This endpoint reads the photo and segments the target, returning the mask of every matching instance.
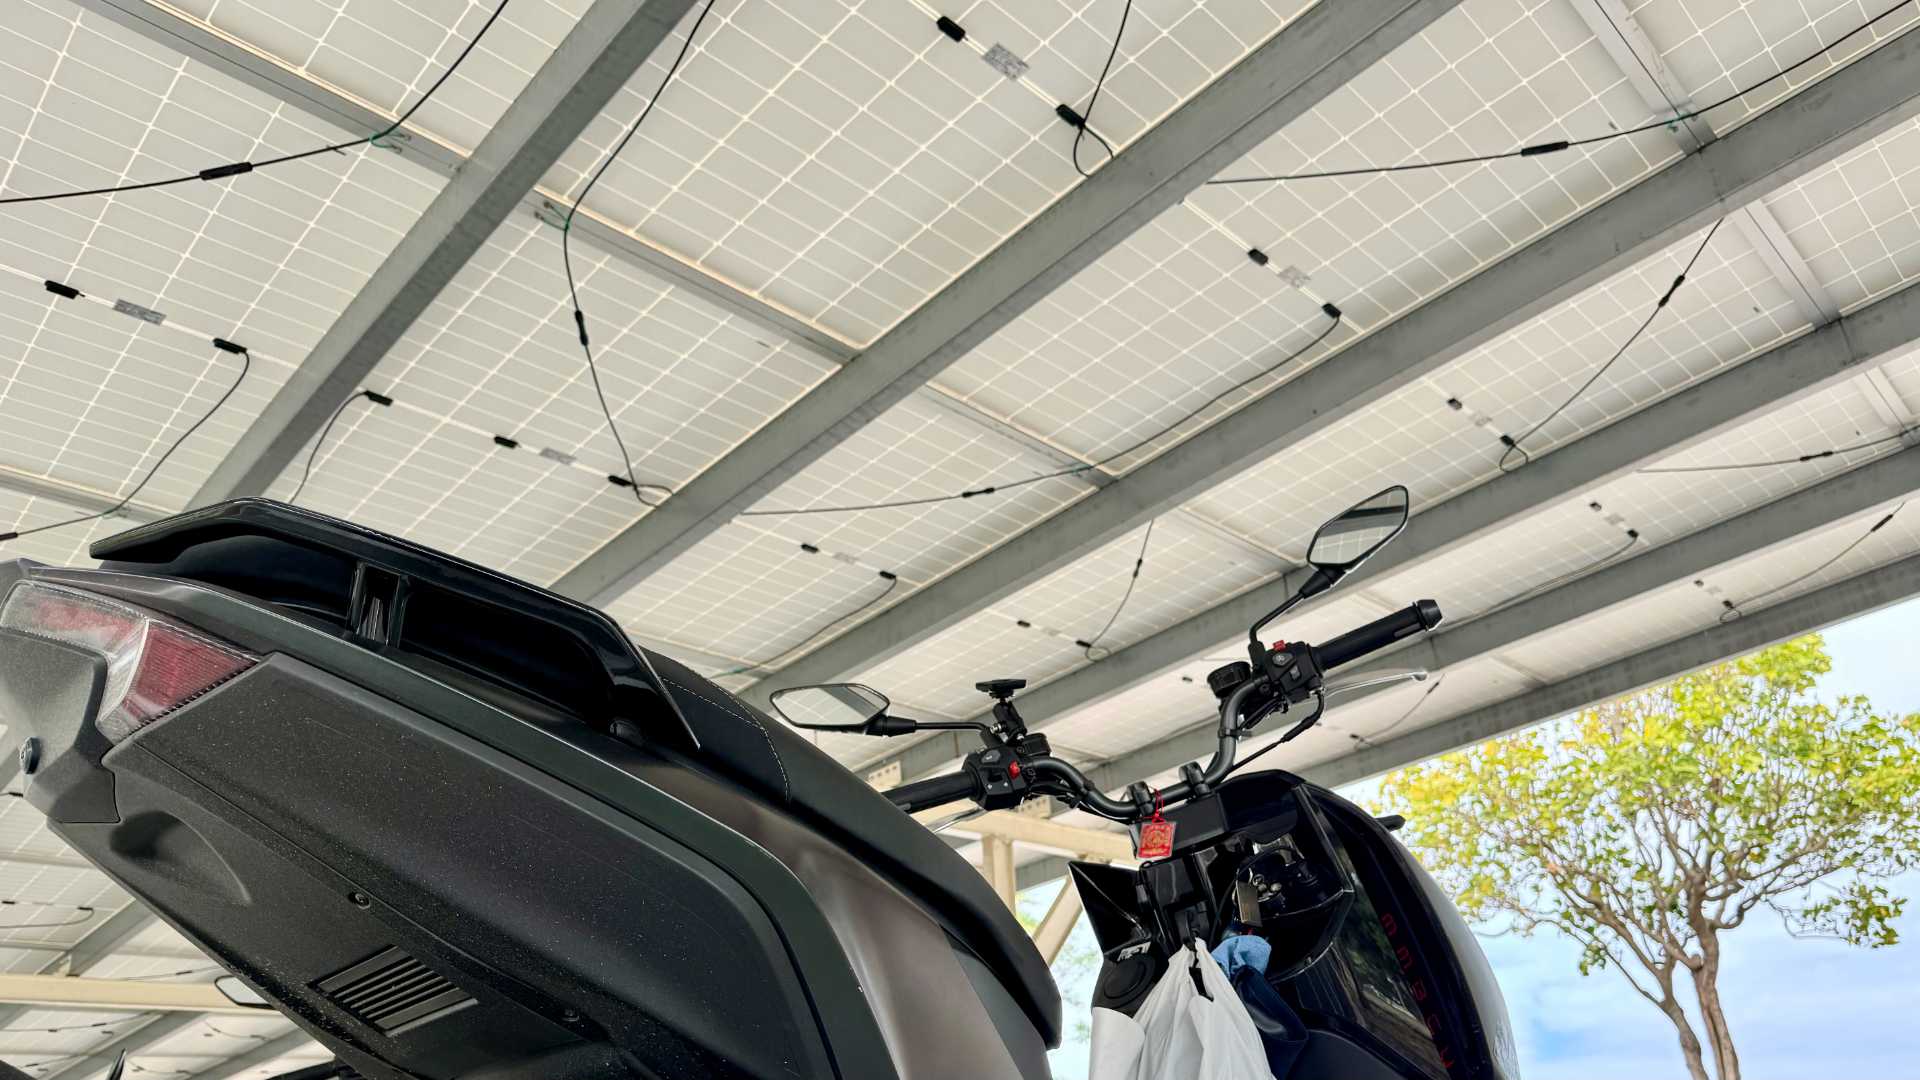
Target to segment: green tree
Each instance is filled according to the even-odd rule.
[[[1879,716],[1863,696],[1840,697],[1829,706],[1815,692],[1816,680],[1831,667],[1822,640],[1810,635],[1540,727],[1395,773],[1383,783],[1383,797],[1408,818],[1407,837],[1470,919],[1510,926],[1524,935],[1548,926],[1583,945],[1581,973],[1612,967],[1671,1021],[1692,1078],[1707,1080],[1707,1053],[1720,1080],[1739,1080],[1740,1064],[1719,991],[1724,937],[1762,906],[1778,914],[1794,934],[1828,936],[1869,948],[1891,945],[1902,904],[1879,880],[1920,864],[1920,715]],[[1697,1002],[1698,1028],[1676,993],[1683,972]]]

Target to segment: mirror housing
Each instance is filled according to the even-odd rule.
[[[886,715],[892,704],[885,694],[861,683],[835,683],[782,688],[771,695],[770,704],[777,713],[792,726],[804,730],[887,736],[909,733],[919,728],[913,721]]]
[[[1410,516],[1410,495],[1405,485],[1392,485],[1358,502],[1326,522],[1316,531],[1309,545],[1307,561],[1315,572],[1294,593],[1249,628],[1249,639],[1257,654],[1261,651],[1260,631],[1269,623],[1302,601],[1326,591],[1402,532]]]

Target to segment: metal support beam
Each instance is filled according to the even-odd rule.
[[[0,973],[0,1004],[66,1010],[124,1012],[188,1012],[259,1017],[259,1010],[235,1004],[211,984],[190,984],[38,974]]]
[[[1139,228],[1455,6],[1456,0],[1347,0],[1311,8],[1054,204],[877,341],[854,363],[831,376],[654,510],[562,577],[553,587],[563,595],[603,604],[711,533],[986,339]]]
[[[88,1080],[104,1075],[121,1050],[126,1050],[131,1058],[144,1048],[174,1035],[202,1019],[199,1014],[184,1012],[171,1012],[163,1014],[87,1052],[77,1060],[47,1076],[42,1080]]]
[[[1732,217],[1732,222],[1746,237],[1756,252],[1792,298],[1801,314],[1811,325],[1822,326],[1840,317],[1841,309],[1795,246],[1764,200],[1757,200]]]
[[[1645,104],[1653,117],[1671,119],[1693,111],[1696,107],[1685,87],[1666,66],[1659,53],[1631,13],[1625,0],[1573,0],[1572,6]],[[1717,138],[1707,117],[1695,117],[1672,126],[1673,135],[1684,151],[1691,153]]]
[[[46,975],[63,972],[71,976],[84,975],[154,923],[157,917],[139,901],[133,901],[94,927],[75,943],[40,965],[39,974]],[[0,1029],[4,1029],[28,1009],[18,1005],[0,1006]]]
[[[1891,501],[1909,497],[1920,488],[1920,448],[1910,448],[1809,487],[1497,611],[1407,642],[1359,670],[1422,666],[1433,672],[1476,661],[1540,636],[1569,629],[1579,620],[1627,603],[1655,589],[1706,575],[1717,567],[1734,564],[1789,544],[1810,532],[1869,514]],[[1211,755],[1218,721],[1212,717],[1183,729],[1167,738],[1087,771],[1101,790],[1118,791],[1127,784]],[[1363,690],[1339,706],[1345,707],[1366,694]]]
[[[1302,771],[1311,781],[1331,788],[1364,780],[1668,681],[1681,675],[1920,596],[1920,555],[1854,576],[1727,623],[1716,625],[1511,698],[1446,719]],[[1049,859],[1023,865],[1018,881],[1023,891],[1066,875],[1065,859]]]
[[[0,467],[0,489],[35,498],[45,498],[88,513],[101,513],[113,509],[120,499],[52,480]],[[161,519],[165,513],[136,504],[131,504],[116,512],[114,516],[124,518],[128,527]]]
[[[315,1042],[303,1031],[296,1030],[261,1043],[252,1049],[196,1074],[188,1080],[232,1080],[261,1065],[266,1065]]]
[[[1871,370],[1873,364],[1920,341],[1920,286],[1909,286],[1845,317],[1729,369],[1515,470],[1419,513],[1405,534],[1347,579],[1339,591],[1308,602],[1296,611],[1301,614],[1366,584],[1449,553],[1522,520],[1541,509],[1580,496],[1611,481]],[[1246,592],[1023,694],[1022,710],[1034,730],[1139,685],[1235,639],[1299,580],[1295,578]],[[964,738],[952,735],[909,745],[867,765],[867,769],[901,762],[904,783],[967,752]]]
[[[1831,75],[1815,91],[1799,94],[1489,267],[1290,381],[1284,391],[1259,398],[1121,478],[844,633],[749,690],[745,696],[760,704],[775,685],[831,681],[905,650],[1230,478],[1273,458],[1610,276],[1920,114],[1920,82],[1910,77],[1920,62],[1920,33],[1908,33]]]
[[[1032,932],[1032,938],[1045,963],[1050,966],[1057,957],[1084,910],[1079,893],[1070,881],[1062,887],[1042,919]]]
[[[551,167],[677,25],[693,0],[596,0],[454,176],[195,495],[194,507],[265,491],[317,433],[337,404],[358,390],[365,377]]]
[[[1576,676],[1436,723],[1305,771],[1309,779],[1330,787],[1366,779],[1651,686],[1705,667],[1920,596],[1920,555],[1855,576],[1762,610],[1606,664]]]

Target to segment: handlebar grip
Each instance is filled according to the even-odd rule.
[[[965,771],[909,783],[886,791],[885,796],[904,812],[910,813],[963,799],[973,799],[976,794],[974,778]]]
[[[1385,647],[1406,636],[1434,628],[1442,621],[1442,614],[1436,602],[1429,599],[1418,601],[1408,607],[1361,626],[1318,646],[1322,670],[1330,670]]]

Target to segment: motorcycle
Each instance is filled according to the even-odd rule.
[[[878,793],[795,731],[799,727],[895,736],[947,725],[889,716],[884,696],[851,684],[785,690],[780,724],[665,656],[636,647],[606,614],[470,563],[300,508],[249,498],[189,512],[96,542],[97,570],[0,562],[0,717],[17,730],[25,795],[70,846],[232,973],[233,997],[278,1010],[338,1057],[331,1074],[385,1080],[605,1080],[661,1077],[1042,1078],[1063,1031],[1060,993],[1028,935],[975,869],[909,813],[959,800],[994,810],[1043,794],[1127,825],[1161,849],[1135,869],[1077,863],[1071,870],[1104,953],[1096,1003],[1126,1014],[1189,942],[1213,946],[1230,928],[1271,942],[1270,982],[1308,1027],[1292,1077],[1506,1078],[1515,1075],[1504,1007],[1477,946],[1452,907],[1379,821],[1329,792],[1281,771],[1236,774],[1236,746],[1270,716],[1297,716],[1285,739],[1306,731],[1345,684],[1329,673],[1441,619],[1428,600],[1322,644],[1263,644],[1263,626],[1336,582],[1406,526],[1407,492],[1393,487],[1333,519],[1314,537],[1309,581],[1250,631],[1248,659],[1212,673],[1220,720],[1217,753],[1164,789],[1105,794],[1026,726],[1014,702],[1019,680],[983,682],[994,716],[958,772]]]

